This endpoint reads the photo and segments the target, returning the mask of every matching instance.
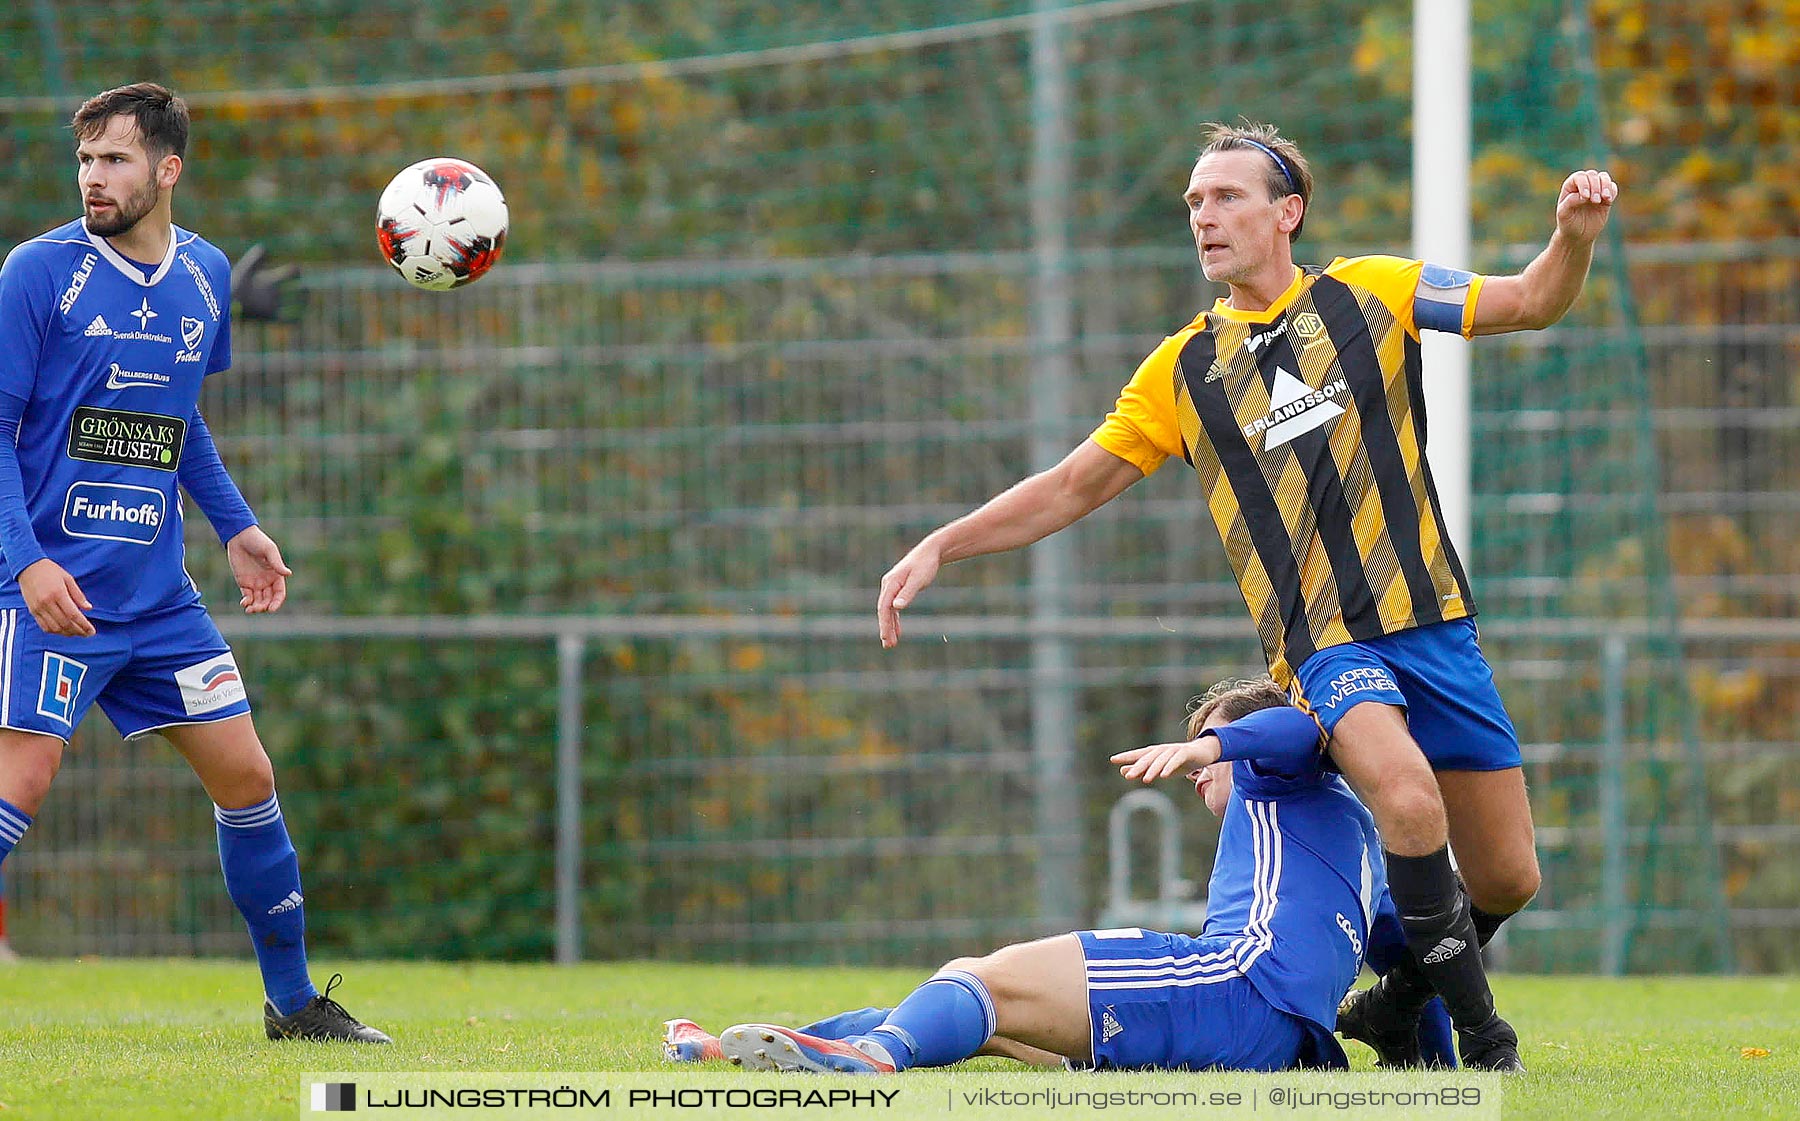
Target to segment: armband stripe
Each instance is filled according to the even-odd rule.
[[[1417,296],[1414,303],[1414,320],[1419,329],[1461,334],[1464,302],[1451,303],[1429,300]]]

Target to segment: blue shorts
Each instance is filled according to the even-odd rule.
[[[1086,958],[1093,1064],[1097,1069],[1284,1070],[1295,1066],[1306,1032],[1300,1020],[1271,1006],[1233,964],[1235,937],[1200,938],[1131,928],[1076,932]]]
[[[0,727],[52,735],[67,740],[95,701],[125,738],[171,725],[211,722],[250,712],[240,673],[227,643],[199,603],[123,622],[92,621],[97,634],[85,638],[45,634],[26,609],[0,609]]]
[[[1368,701],[1404,707],[1411,733],[1434,770],[1490,771],[1522,766],[1518,737],[1498,694],[1491,669],[1480,650],[1474,620],[1464,618],[1402,631],[1371,640],[1328,647],[1317,652],[1300,665],[1294,680],[1295,699],[1316,715],[1328,734],[1353,706]]]

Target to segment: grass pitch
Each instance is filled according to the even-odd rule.
[[[7,1119],[172,1118],[293,1118],[301,1116],[300,1075],[310,1071],[666,1071],[656,1048],[662,1020],[685,1015],[714,1030],[746,1020],[800,1023],[841,1009],[896,1002],[923,976],[922,971],[618,964],[585,966],[352,963],[336,996],[356,1015],[394,1035],[396,1046],[381,1048],[272,1043],[262,1038],[256,970],[241,962],[57,960],[0,967],[0,1108]],[[1529,1073],[1504,1082],[1505,1118],[1800,1118],[1800,978],[1593,978],[1500,976],[1495,986],[1503,1008],[1521,1032]],[[976,1073],[1010,1069],[999,1060],[975,1060],[960,1069]],[[1369,1068],[1368,1050],[1351,1043],[1353,1064]],[[1070,1086],[1092,1087],[1097,1076],[1070,1074]],[[1120,1088],[1138,1075],[1110,1075],[1103,1083]],[[957,1110],[956,1117],[980,1118],[979,1110]]]

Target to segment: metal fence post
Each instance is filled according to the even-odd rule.
[[[1626,895],[1628,827],[1624,782],[1626,725],[1625,698],[1627,659],[1626,638],[1615,632],[1602,639],[1602,699],[1603,725],[1598,782],[1599,805],[1603,835],[1601,902],[1603,925],[1601,973],[1614,976],[1624,973],[1626,940],[1629,917]]]
[[[1033,144],[1030,183],[1034,270],[1030,469],[1041,472],[1065,454],[1068,399],[1073,377],[1073,315],[1068,246],[1070,196],[1069,85],[1061,24],[1054,18],[1062,0],[1036,0],[1030,54]],[[1082,806],[1074,761],[1077,708],[1072,680],[1073,646],[1065,635],[1041,633],[1032,638],[1031,726],[1035,767],[1035,830],[1039,836],[1038,889],[1040,919],[1052,929],[1077,924],[1081,911]],[[1046,624],[1062,619],[1073,562],[1072,542],[1055,536],[1036,545],[1030,555],[1032,620]]]
[[[560,964],[576,963],[583,957],[579,914],[581,858],[581,798],[583,705],[581,689],[585,639],[577,633],[561,633],[556,641],[558,668],[558,717],[557,721],[555,865],[556,961]]]

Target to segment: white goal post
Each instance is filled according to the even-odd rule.
[[[1414,0],[1413,82],[1412,250],[1415,257],[1456,268],[1471,268],[1470,197],[1471,126],[1470,79],[1470,0]],[[1429,413],[1430,458],[1443,512],[1451,536],[1466,565],[1471,564],[1470,445],[1470,344],[1459,337],[1430,331],[1423,339],[1424,385]]]

